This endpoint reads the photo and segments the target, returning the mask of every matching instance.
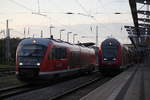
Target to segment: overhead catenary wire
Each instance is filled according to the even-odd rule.
[[[70,30],[70,31],[73,31],[73,30],[79,33],[84,33],[84,32],[80,32],[80,31],[74,29],[70,29],[71,27],[68,26],[68,25],[66,25],[57,20],[55,18],[52,18],[53,17],[45,16],[47,18],[49,19],[55,20],[55,22],[59,23],[62,26]],[[59,13],[60,14],[61,13],[61,14],[65,14],[66,12],[56,12],[56,13]],[[42,12],[42,13],[50,13],[51,14],[51,12]],[[61,5],[58,6],[58,5],[54,5],[60,8]],[[53,0],[51,0],[51,3]],[[83,9],[85,8],[83,7]],[[49,0],[48,0],[49,1]],[[54,2],[53,2],[54,3]],[[82,6],[82,5],[81,6]],[[86,9],[85,9],[86,10]],[[54,12],[55,13],[55,12]]]
[[[0,12],[0,15],[6,15],[19,14],[29,14],[29,12]],[[31,13],[30,12],[30,14],[31,14]]]
[[[83,8],[85,7],[77,0],[75,0],[76,2],[80,7],[87,15],[86,16],[89,16],[91,18],[95,21],[97,21],[94,16],[89,13],[86,9],[87,8]],[[81,15],[84,15],[85,16],[85,15],[81,13]]]
[[[78,0],[76,0],[77,3],[81,8],[90,18],[94,20],[94,22],[96,22],[97,24],[98,20],[94,17],[96,16],[91,15],[82,5]]]
[[[84,12],[86,12],[86,14],[83,13],[75,13],[75,14],[78,14],[78,15],[83,15],[83,16],[94,17],[89,14],[89,12],[83,7],[79,1],[76,1],[77,4],[84,10]],[[57,6],[58,8],[62,8],[62,5],[60,5],[58,6],[58,4],[55,4],[55,6]],[[56,13],[59,13],[59,14],[66,14],[66,12],[56,12]],[[51,12],[43,12],[43,13],[48,13],[51,14]],[[53,0],[47,0],[52,2]],[[53,2],[54,4],[55,2]],[[55,13],[55,12],[54,13]],[[74,12],[73,13],[74,13]]]
[[[16,4],[17,5],[24,8],[29,11],[31,11],[32,14],[33,12],[33,10],[27,7],[22,4],[19,3],[14,0],[7,0],[9,1]],[[90,16],[93,16],[89,14],[89,13],[82,5],[78,0],[76,0],[80,7]],[[39,0],[38,1],[38,12],[40,12]],[[96,21],[97,20],[93,17],[94,18],[90,17]],[[21,13],[20,11],[19,13]]]
[[[96,22],[97,23],[98,22],[94,16],[89,13],[86,9],[87,8],[83,8],[85,7],[77,0],[75,0],[76,2],[80,7],[88,16],[89,17],[93,20],[94,20],[94,24]],[[90,26],[91,28],[92,24],[92,22]],[[83,13],[82,15],[84,15]]]
[[[78,0],[76,0],[77,3],[86,14],[88,14],[88,16],[95,22],[93,23],[98,24],[98,20],[94,17],[96,16],[91,15],[82,5]],[[104,28],[105,28],[110,31],[111,31],[111,29],[107,27],[107,26],[103,24]],[[95,25],[97,26],[99,25]],[[92,17],[91,18],[91,16],[92,16]],[[91,25],[92,25],[92,24],[91,23]],[[90,27],[91,27],[91,26],[90,25]]]
[[[75,0],[77,4],[81,7],[83,11],[87,13],[89,16],[90,14],[89,13],[82,5],[78,0]]]
[[[24,5],[17,2],[15,1],[17,0],[8,0],[18,5],[19,6],[24,8],[29,11],[33,12],[33,10],[29,8]],[[89,15],[91,15],[88,11],[81,3],[81,2],[78,1],[80,0],[77,0],[78,4],[83,10],[83,11]],[[89,17],[93,19],[91,20],[94,20],[94,22],[98,22],[96,18],[94,17]],[[67,29],[71,28],[66,25],[64,25],[60,24],[63,26],[69,28]],[[58,20],[54,20],[57,21],[58,23]],[[42,11],[41,13],[43,13]],[[53,17],[52,19],[54,19]],[[39,1],[40,0],[38,0],[38,1]],[[50,13],[51,13],[51,12],[50,11]],[[76,31],[77,31],[77,30],[76,29]]]
[[[33,10],[20,3],[19,3],[14,0],[7,0],[25,9],[32,12]]]

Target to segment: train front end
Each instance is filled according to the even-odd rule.
[[[42,63],[47,49],[48,43],[47,41],[38,39],[26,39],[22,40],[18,46],[16,53],[16,74],[18,78],[18,79],[23,80],[30,79],[34,78],[34,79],[39,76],[40,68]]]
[[[121,46],[119,42],[115,39],[111,38],[109,38],[107,39],[102,42],[101,49],[101,55],[100,64],[98,65],[100,65],[99,69],[104,71],[107,70],[105,71],[109,70],[111,71],[114,70],[119,69],[119,68],[121,65]]]

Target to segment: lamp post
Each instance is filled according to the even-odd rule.
[[[67,32],[67,42],[69,42],[69,34],[73,33],[71,32]]]
[[[53,26],[48,27],[50,28],[50,38],[52,38],[52,28],[56,28]]]
[[[43,30],[41,30],[41,38],[43,38]]]
[[[79,35],[77,34],[73,34],[73,45],[75,42],[75,36]]]
[[[61,39],[61,32],[64,31],[65,31],[65,29],[61,29],[60,32],[60,41]]]
[[[98,46],[98,24],[96,27],[96,46]]]

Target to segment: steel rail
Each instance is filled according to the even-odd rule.
[[[49,98],[49,100],[56,100],[66,95],[71,94],[71,93],[76,91],[80,89],[95,83],[96,82],[101,81],[99,80],[103,80],[107,77],[100,77],[96,78],[85,83],[78,86],[79,87],[72,88],[63,92],[64,93],[60,93],[54,96]]]

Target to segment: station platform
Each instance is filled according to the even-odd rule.
[[[140,65],[135,65],[135,66],[128,69],[112,79],[106,83],[99,87],[94,90],[87,95],[81,98],[80,100],[150,100],[150,65],[142,64],[138,64]]]

